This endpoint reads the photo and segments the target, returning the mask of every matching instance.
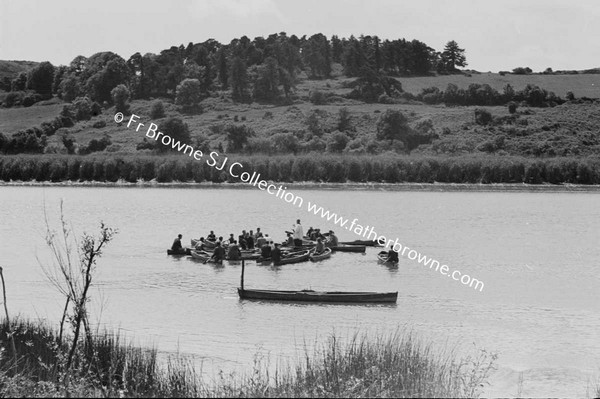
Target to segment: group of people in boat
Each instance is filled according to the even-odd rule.
[[[243,250],[260,250],[262,259],[271,259],[276,263],[281,260],[282,254],[282,250],[279,243],[274,243],[268,234],[263,234],[260,227],[256,227],[256,233],[252,230],[242,230],[241,234],[236,239],[233,233],[230,234],[228,239],[224,240],[223,236],[217,236],[212,229],[206,238],[201,237],[196,246],[196,249],[213,249],[212,260],[219,262],[226,258],[230,260],[237,260],[241,259]],[[323,253],[327,247],[334,247],[339,245],[338,238],[332,230],[323,234],[320,229],[311,227],[310,226],[305,237],[300,219],[292,226],[292,231],[286,231],[287,235],[287,240],[282,244],[287,247],[302,247],[305,239],[316,243],[315,252],[317,254]],[[179,234],[172,244],[171,250],[179,252],[184,250],[183,246],[181,242],[182,234]]]

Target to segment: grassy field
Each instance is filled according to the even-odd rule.
[[[7,77],[11,79],[15,78],[20,72],[26,72],[38,64],[38,62],[28,61],[10,61],[0,60],[0,79]]]
[[[488,84],[493,88],[501,92],[508,83],[516,90],[522,90],[528,84],[534,84],[549,91],[553,91],[557,95],[564,98],[568,91],[572,91],[576,97],[581,97],[600,98],[600,74],[556,75],[533,74],[529,75],[519,75],[507,74],[503,76],[497,73],[474,73],[470,76],[466,75],[445,75],[433,77],[418,77],[404,78],[400,79],[404,90],[416,94],[425,88],[434,86],[439,88],[444,91],[449,83],[455,84],[460,88],[467,88],[469,84],[475,83],[480,84]]]
[[[7,134],[11,134],[23,129],[38,126],[43,122],[48,122],[54,119],[59,114],[62,109],[63,105],[54,101],[50,101],[48,105],[40,105],[44,103],[33,104],[33,106],[25,108],[0,108],[0,132]]]

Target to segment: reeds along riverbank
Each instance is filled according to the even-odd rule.
[[[342,183],[346,182],[425,183],[501,183],[556,184],[565,183],[590,185],[600,183],[600,157],[562,158],[530,158],[510,156],[469,155],[452,157],[383,155],[375,156],[356,155],[350,156],[334,156],[330,154],[316,154],[280,156],[243,156],[229,155],[229,162],[223,171],[208,165],[205,159],[198,161],[179,154],[167,156],[141,156],[97,155],[90,156],[60,155],[24,155],[4,156],[0,158],[0,181],[85,181],[116,182],[120,180],[131,182],[155,180],[159,182],[240,182],[239,178],[231,175],[228,168],[235,161],[243,165],[243,171],[260,173],[260,179],[281,182],[321,182]],[[235,174],[239,175],[242,169],[238,167]]]
[[[316,345],[314,351],[305,350],[295,362],[273,368],[262,362],[258,355],[253,368],[244,374],[219,375],[216,379],[207,380],[198,373],[190,362],[177,358],[159,363],[156,349],[143,349],[122,342],[116,334],[104,333],[93,336],[93,349],[86,344],[79,353],[69,389],[58,383],[60,375],[61,351],[56,332],[42,324],[20,320],[11,325],[17,349],[17,364],[6,354],[8,324],[2,323],[1,330],[3,350],[0,360],[0,396],[23,396],[38,397],[61,396],[106,397],[346,397],[477,397],[492,368],[495,356],[482,352],[475,358],[458,358],[449,354],[443,355],[416,339],[414,334],[397,332],[387,335],[357,335],[344,340],[333,334],[323,345]]]

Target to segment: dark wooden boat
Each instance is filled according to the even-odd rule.
[[[340,245],[338,246],[334,246],[330,247],[333,251],[342,252],[351,252],[364,253],[366,252],[366,248],[365,246],[351,245],[346,246],[344,245]]]
[[[320,303],[396,303],[398,292],[389,292],[385,293],[373,292],[341,292],[337,291],[329,292],[322,292],[310,290],[290,291],[256,290],[257,289],[245,290],[244,284],[245,261],[242,261],[240,287],[238,290],[238,294],[241,299],[282,301],[290,301]]]
[[[241,299],[265,300],[284,301],[317,302],[338,303],[396,303],[398,292],[379,293],[377,292],[341,292],[337,291],[329,292],[322,292],[310,290],[294,291],[250,290],[238,288],[238,293]]]
[[[310,261],[315,262],[327,259],[331,257],[332,253],[332,252],[331,248],[326,248],[323,252],[319,254],[315,254],[315,252],[311,252],[310,256],[309,257]]]
[[[375,240],[354,240],[356,241],[346,242],[342,242],[339,244],[345,245],[362,246],[377,247],[381,247],[382,245],[378,242]]]
[[[279,262],[275,263],[276,266],[283,265],[298,263],[306,261],[308,261],[310,256],[311,251],[310,250],[306,250],[304,251],[293,253],[291,253],[286,256],[281,258]]]
[[[189,248],[182,248],[181,250],[177,250],[167,249],[167,255],[180,256],[190,255],[191,253],[191,249]]]
[[[386,251],[381,251],[380,253],[379,251],[378,258],[379,262],[382,263],[392,265],[397,265],[398,263],[398,261],[388,261],[388,252]]]

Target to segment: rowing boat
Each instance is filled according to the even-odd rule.
[[[208,240],[200,241],[200,239],[191,239],[191,244],[194,248],[198,246],[199,245],[201,245],[206,248],[210,249],[214,249],[215,245],[216,247],[216,242],[210,241]]]
[[[366,251],[366,247],[364,246],[350,245],[346,246],[344,245],[340,245],[338,246],[334,246],[330,247],[333,251],[342,252],[350,252],[365,253]]]
[[[325,250],[317,255],[315,252],[311,252],[311,254],[309,257],[310,261],[315,262],[327,259],[331,257],[332,253],[332,252],[331,248],[325,248]]]
[[[380,243],[375,240],[354,240],[356,241],[346,242],[342,242],[339,244],[345,245],[362,246],[379,247],[383,246]]]
[[[294,291],[251,290],[238,288],[238,293],[241,299],[288,301],[317,302],[344,303],[396,303],[398,292],[389,292],[385,293],[371,292],[322,292],[310,290]]]
[[[292,253],[290,254],[286,257],[282,257],[279,262],[275,263],[276,266],[283,265],[299,263],[301,262],[308,261],[310,256],[311,251],[310,250],[306,250],[296,253]]]
[[[192,250],[191,253],[190,253],[193,259],[196,259],[205,263],[209,263],[222,264],[222,259],[221,261],[217,261],[213,259],[211,254],[205,251],[200,251]]]
[[[179,256],[190,255],[191,249],[189,248],[180,248],[182,249],[178,250],[167,249],[167,255]]]

